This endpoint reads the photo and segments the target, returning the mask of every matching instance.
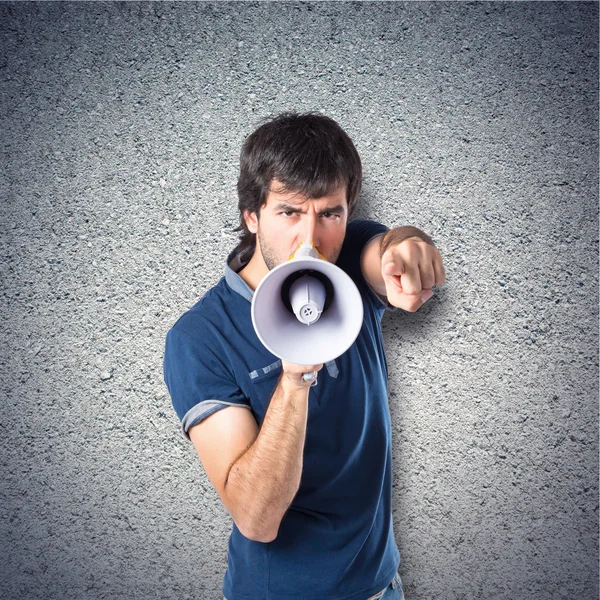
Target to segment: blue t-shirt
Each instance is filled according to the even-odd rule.
[[[356,282],[364,304],[364,322],[356,342],[341,356],[327,364],[319,374],[318,385],[310,388],[308,418],[301,481],[298,493],[283,518],[276,539],[269,543],[254,542],[244,537],[233,523],[223,593],[228,600],[364,600],[386,587],[395,576],[400,559],[392,528],[391,485],[392,479],[391,428],[387,391],[387,368],[380,325],[385,306],[369,288],[361,273],[360,258],[364,245],[387,228],[370,221],[350,222],[337,264]],[[253,329],[250,310],[253,292],[228,264],[225,277],[175,323],[167,336],[163,374],[185,436],[191,427],[217,411],[230,405],[247,407],[261,426],[281,370],[281,362],[262,345]]]

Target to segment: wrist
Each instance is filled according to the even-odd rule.
[[[383,255],[388,248],[392,246],[397,245],[411,238],[418,238],[418,240],[426,243],[429,245],[434,246],[433,239],[417,227],[409,226],[403,226],[392,229],[385,233],[381,241],[380,248],[380,257],[383,257]]]

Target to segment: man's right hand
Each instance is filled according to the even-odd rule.
[[[248,408],[230,406],[215,413],[190,429],[189,433],[208,476],[242,534],[250,540],[267,543],[275,539],[282,519],[299,488],[302,471],[303,452],[308,414],[308,392],[312,382],[302,380],[303,373],[319,372],[324,365],[298,365],[282,360],[282,371],[260,428]]]

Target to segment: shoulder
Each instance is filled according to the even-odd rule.
[[[174,361],[180,361],[182,356],[192,354],[197,358],[203,356],[203,360],[221,364],[224,369],[232,371],[231,364],[239,362],[239,358],[248,348],[255,336],[251,319],[251,303],[232,288],[224,277],[193,306],[178,318],[166,335],[165,361],[171,365]]]
[[[344,242],[344,246],[358,246],[362,249],[371,239],[388,231],[388,228],[384,225],[376,221],[363,219],[356,219],[349,222],[347,227],[346,236]]]
[[[236,346],[239,339],[234,334],[239,328],[235,307],[230,306],[235,302],[235,296],[222,280],[179,318],[166,334],[163,364],[163,376],[172,400],[173,407],[182,421],[183,431],[186,435],[189,428],[219,409],[231,405],[247,406],[248,403],[237,382],[235,371],[237,364],[232,356],[231,348]]]
[[[346,234],[340,255],[336,264],[350,276],[361,292],[363,299],[368,299],[371,306],[381,313],[388,305],[373,290],[367,281],[362,268],[362,258],[364,250],[373,239],[387,232],[388,228],[380,223],[370,220],[352,220],[348,225]]]
[[[172,326],[170,331],[176,331],[194,338],[200,333],[205,333],[212,323],[217,324],[227,318],[227,314],[232,310],[232,295],[223,277],[219,282],[178,318]]]
[[[353,220],[348,224],[344,241],[340,254],[336,263],[339,267],[346,271],[357,284],[365,282],[361,269],[361,259],[362,253],[365,248],[372,239],[385,233],[389,228],[377,222],[370,220]]]
[[[195,304],[181,315],[167,332],[165,341],[164,360],[165,370],[169,371],[185,364],[197,364],[222,363],[222,350],[223,340],[227,337],[228,324],[232,318],[229,314],[232,302],[228,298],[227,286],[222,279],[212,288]]]

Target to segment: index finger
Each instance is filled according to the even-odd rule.
[[[420,270],[419,271],[418,265],[412,265],[406,264],[405,273],[400,276],[400,283],[405,294],[410,295],[416,295],[420,294],[423,288],[422,286]]]

